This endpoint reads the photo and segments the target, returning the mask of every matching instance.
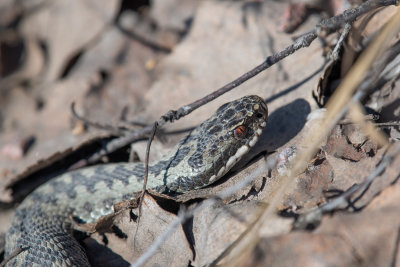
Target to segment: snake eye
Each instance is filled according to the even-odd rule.
[[[262,118],[263,116],[261,113],[257,113],[256,116],[258,118]]]
[[[247,128],[243,125],[241,125],[237,127],[234,131],[234,133],[235,137],[240,138],[246,137],[245,136],[247,132]]]

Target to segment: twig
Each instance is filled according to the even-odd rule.
[[[317,37],[317,32],[321,33],[322,29],[335,30],[345,23],[351,23],[359,16],[373,9],[378,6],[391,5],[395,4],[399,1],[374,1],[370,0],[363,4],[359,7],[348,11],[343,14],[324,21],[317,25],[314,31],[306,34],[299,40],[282,51],[274,55],[267,58],[265,62],[241,76],[237,79],[205,97],[190,104],[182,107],[176,111],[172,110],[162,116],[159,121],[160,127],[166,122],[176,120],[188,114],[199,107],[211,101],[232,89],[256,75],[292,53],[303,47],[309,46],[313,40]],[[161,245],[170,235],[174,229],[191,217],[198,210],[215,202],[215,198],[203,202],[190,211],[179,215],[177,219],[170,226],[150,247],[132,266],[141,266],[146,263],[149,258],[154,254]],[[285,190],[287,184],[283,184],[284,189],[280,190],[282,194],[277,193],[278,197],[274,199],[276,203],[272,203],[262,216],[263,217],[267,216],[276,207],[278,200]],[[244,184],[240,183],[229,188],[221,194],[242,188]],[[341,112],[336,112],[333,121],[337,122],[342,116],[339,116]],[[303,167],[301,165],[296,168],[294,173]],[[312,147],[308,150],[315,151]],[[291,179],[286,179],[288,184]],[[362,94],[357,94],[361,97]],[[306,154],[312,154],[306,152]]]
[[[86,160],[86,164],[91,164],[96,162],[109,153],[110,153],[130,144],[131,143],[142,138],[146,137],[151,132],[152,128],[152,126],[148,126],[141,129],[132,133],[129,133],[129,135],[123,136],[116,139],[114,139],[109,142],[103,147],[91,156]]]
[[[139,198],[138,213],[137,228],[136,228],[134,240],[136,240],[137,230],[138,232],[140,220],[142,213],[142,206],[145,194],[146,194],[146,188],[148,180],[148,171],[149,157],[152,140],[153,140],[158,126],[157,122],[155,122],[153,126],[152,132],[150,136],[147,144],[145,162],[145,170],[143,180],[143,187],[142,192]]]
[[[324,20],[316,26],[314,30],[304,35],[293,43],[281,51],[271,56],[267,57],[265,61],[243,75],[210,94],[188,105],[183,106],[176,110],[170,110],[157,121],[160,128],[167,122],[172,122],[181,118],[187,115],[193,111],[231,90],[255,76],[300,49],[308,46],[321,34],[327,34],[327,33],[338,29],[347,23],[351,23],[361,15],[377,7],[392,5],[398,4],[399,0],[369,0],[356,8],[347,10],[343,14]],[[138,139],[148,135],[152,131],[152,126],[147,126],[147,127],[123,137],[111,141],[102,149],[87,159],[87,163],[93,163],[99,160],[100,158],[108,153],[130,144]]]
[[[158,52],[165,53],[170,53],[173,51],[170,47],[149,39],[137,33],[132,30],[128,29],[123,25],[122,24],[120,20],[115,24],[120,31],[127,36],[144,45]]]
[[[375,126],[380,127],[393,127],[400,126],[400,121],[394,121],[390,122],[376,123],[374,123]]]
[[[140,257],[131,267],[137,267],[142,266],[156,253],[158,248],[162,245],[178,226],[184,223],[189,219],[194,216],[195,213],[207,207],[211,207],[220,201],[232,195],[246,186],[248,186],[253,180],[266,172],[266,170],[271,169],[275,167],[277,163],[277,159],[270,159],[261,166],[253,172],[245,179],[234,185],[226,189],[215,196],[206,200],[202,202],[192,209],[187,211],[178,213],[178,217],[175,221],[171,223],[166,231],[154,241],[150,247]]]
[[[352,24],[350,23],[346,23],[344,27],[343,31],[335,47],[332,52],[329,56],[330,57],[332,61],[337,61],[339,57],[339,51],[342,46],[343,43],[348,34],[349,34],[351,27]]]
[[[329,19],[323,20],[318,26],[318,32],[322,35],[324,31],[334,31],[338,29],[346,23],[351,23],[355,21],[359,16],[377,8],[380,7],[392,5],[397,5],[399,2],[399,0],[369,0],[357,7],[350,9],[346,10],[341,14],[336,16]]]
[[[351,97],[359,88],[365,75],[377,58],[387,46],[388,42],[398,33],[400,22],[400,14],[396,13],[383,28],[379,33],[375,39],[361,55],[356,62],[340,85],[334,93],[327,104],[327,111],[323,121],[302,143],[305,147],[297,157],[289,174],[279,178],[280,180],[280,187],[274,193],[274,197],[269,201],[269,205],[263,212],[261,220],[257,224],[259,225],[249,232],[249,238],[247,243],[242,245],[243,249],[238,252],[243,259],[243,253],[250,253],[256,245],[259,238],[257,231],[261,226],[261,222],[267,220],[276,211],[278,206],[282,201],[284,197],[294,180],[294,177],[305,170],[309,161],[316,152],[334,126],[344,114],[344,110],[348,110]],[[361,95],[365,92],[363,92],[357,95]]]
[[[371,72],[367,75],[366,75],[364,80],[360,88],[368,87],[369,94],[371,94],[375,88],[379,88],[388,82],[391,83],[395,82],[400,76],[400,70],[396,71],[396,68],[399,64],[398,60],[396,60],[400,52],[400,41],[397,41],[391,48],[385,51],[384,55],[375,62]]]
[[[261,72],[267,69],[275,64],[293,53],[301,48],[309,46],[313,40],[317,38],[317,35],[314,30],[313,32],[308,33],[291,45],[287,47],[283,50],[273,55],[268,57],[265,61],[251,70],[242,75],[236,79],[210,94],[188,105],[183,106],[177,110],[171,110],[166,114],[161,117],[161,121],[157,121],[162,125],[168,121],[172,122],[179,119],[211,101],[235,88]]]
[[[372,114],[368,114],[364,116],[363,119],[369,121],[375,121],[379,119],[379,116]],[[342,125],[355,124],[355,123],[352,119],[348,118],[347,118],[345,119],[344,119],[338,122],[338,124]],[[377,124],[376,122],[375,125]]]
[[[397,266],[397,259],[399,247],[400,241],[400,227],[398,227],[397,231],[396,240],[393,252],[392,260],[390,266],[390,267],[394,267]]]
[[[394,150],[390,154],[385,157],[374,171],[361,183],[350,188],[341,195],[333,200],[308,213],[300,215],[296,221],[293,226],[294,229],[306,229],[310,225],[314,225],[319,222],[323,214],[332,212],[338,209],[344,205],[347,205],[347,207],[355,203],[350,203],[351,198],[355,193],[360,192],[360,196],[370,186],[374,179],[381,175],[387,167],[391,165],[395,159],[400,153],[400,143],[396,143]],[[355,198],[357,201],[358,197]]]
[[[153,126],[153,129],[148,141],[146,150],[145,165],[145,171],[143,181],[143,186],[142,193],[140,197],[139,206],[139,211],[138,224],[141,216],[142,206],[142,205],[144,197],[146,192],[146,188],[148,180],[148,174],[149,156],[150,152],[151,144],[153,140],[158,126],[157,122],[155,122]]]
[[[96,122],[91,121],[78,114],[75,108],[75,102],[72,102],[70,107],[71,111],[74,117],[86,124],[86,125],[91,126],[95,128],[106,130],[110,132],[115,135],[119,136],[123,135],[122,129],[117,129],[117,128],[110,125],[101,124]]]

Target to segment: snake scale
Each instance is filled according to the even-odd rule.
[[[10,228],[6,236],[6,258],[20,247],[26,249],[8,262],[7,266],[90,266],[84,250],[77,240],[73,238],[73,220],[77,218],[81,222],[92,223],[97,221],[100,217],[113,213],[113,204],[123,200],[131,199],[134,193],[140,191],[143,185],[144,163],[115,163],[88,167],[63,174],[42,185],[26,197],[17,209]],[[157,162],[149,165],[149,174],[147,187],[162,193],[169,194],[183,193],[204,187],[214,182],[228,172],[231,168],[257,141],[265,126],[268,115],[267,106],[261,98],[253,95],[244,97],[222,105],[213,116],[205,121],[179,142],[175,149],[169,154]]]

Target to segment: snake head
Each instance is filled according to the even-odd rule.
[[[215,114],[205,121],[180,142],[178,149],[171,164],[180,170],[180,176],[165,180],[172,182],[167,186],[171,191],[184,192],[206,186],[221,178],[225,174],[256,144],[265,126],[268,115],[268,110],[266,105],[262,98],[254,95],[249,95],[225,104],[218,109]]]
[[[268,113],[268,108],[262,98],[254,95],[249,95],[225,104],[219,108],[214,116],[205,122],[203,127],[207,133],[203,136],[210,136],[208,141],[210,145],[205,147],[204,154],[208,154],[210,159],[214,160],[209,163],[214,165],[215,173],[215,177],[210,175],[210,180],[216,180],[223,176],[237,162],[256,144],[266,124]],[[199,142],[204,142],[207,140],[203,140]]]

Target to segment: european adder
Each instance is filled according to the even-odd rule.
[[[132,198],[133,193],[140,191],[143,185],[144,163],[118,163],[93,166],[66,173],[47,182],[28,195],[17,209],[10,228],[6,237],[6,257],[20,247],[27,248],[10,261],[6,266],[90,266],[84,250],[79,243],[72,235],[74,223],[71,218],[75,218],[87,223],[93,223],[103,216],[113,213],[113,204]],[[218,109],[214,115],[205,121],[179,142],[175,149],[167,156],[155,163],[149,165],[149,174],[147,187],[162,193],[169,194],[183,193],[210,185],[229,171],[234,164],[242,158],[257,141],[265,126],[268,115],[267,106],[259,96],[247,96],[225,104]]]

